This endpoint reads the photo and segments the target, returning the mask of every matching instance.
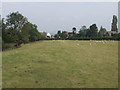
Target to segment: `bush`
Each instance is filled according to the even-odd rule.
[[[2,51],[15,48],[14,44],[15,45],[16,44],[12,43],[4,43],[4,40],[2,43]]]

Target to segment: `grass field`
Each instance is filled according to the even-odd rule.
[[[5,51],[2,53],[3,73],[3,88],[28,88],[26,87],[33,88],[114,88],[118,87],[118,42],[116,41],[103,41],[105,42],[99,41],[80,41],[76,40],[72,41],[66,40],[67,41],[62,40],[58,40],[54,41],[41,41],[33,43],[26,44],[19,48],[13,50]]]

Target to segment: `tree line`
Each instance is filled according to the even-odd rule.
[[[74,27],[72,28],[72,32],[71,33],[66,31],[61,31],[60,29],[57,33],[56,35],[55,33],[55,39],[69,39],[67,40],[72,39],[85,39],[83,40],[88,39],[86,40],[91,39],[101,39],[99,40],[105,39],[109,39],[120,40],[120,33],[118,33],[117,22],[117,16],[115,15],[113,15],[113,17],[111,25],[111,32],[109,32],[104,28],[101,26],[99,31],[98,28],[96,24],[92,24],[88,29],[86,26],[82,26],[77,34],[76,30],[77,31],[76,27]],[[108,32],[108,34],[111,33],[110,35],[112,36],[107,35]]]
[[[98,28],[96,24],[92,24],[88,29],[86,26],[82,26],[77,34],[77,32],[76,26],[72,28],[72,32],[63,31],[59,30],[54,36],[54,38],[51,38],[47,37],[42,33],[38,31],[37,26],[36,24],[31,24],[33,23],[29,22],[27,18],[20,13],[18,12],[13,12],[6,16],[6,19],[2,18],[2,20],[0,20],[0,39],[2,39],[0,43],[2,43],[2,50],[5,50],[9,48],[16,48],[21,46],[21,44],[23,44],[36,41],[43,40],[56,40],[60,39],[71,40],[82,40],[99,39],[109,39],[120,40],[120,33],[118,33],[117,22],[117,16],[113,15],[113,17],[111,25],[111,31],[115,32],[117,32],[112,34],[112,37],[109,37],[104,34],[108,31],[106,29],[101,26],[100,30],[98,30]]]

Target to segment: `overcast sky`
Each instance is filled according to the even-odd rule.
[[[2,4],[2,15],[4,18],[11,12],[19,11],[21,13],[26,17],[28,18],[28,21],[32,22],[32,23],[37,25],[39,31],[44,31],[48,32],[52,34],[57,32],[58,30],[67,31],[71,31],[73,26],[74,27],[76,27],[78,31],[79,30],[81,26],[85,25],[88,27],[92,24],[96,23],[99,28],[101,25],[108,30],[112,29],[111,28],[111,23],[113,14],[114,15],[118,15],[118,3],[116,2],[79,2],[42,2],[34,2],[36,3],[30,2],[22,2],[24,3],[18,2],[15,3],[11,2],[5,2],[3,3]]]

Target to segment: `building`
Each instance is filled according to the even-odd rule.
[[[68,33],[68,37],[69,37],[73,36],[73,32],[68,32],[67,35]]]
[[[51,38],[51,34],[49,33],[47,33],[47,37],[50,38]]]
[[[114,34],[118,34],[118,32],[114,31],[107,31],[105,34],[105,36],[109,36],[110,37]]]
[[[42,35],[46,38],[51,38],[51,34],[46,32],[43,32]]]

